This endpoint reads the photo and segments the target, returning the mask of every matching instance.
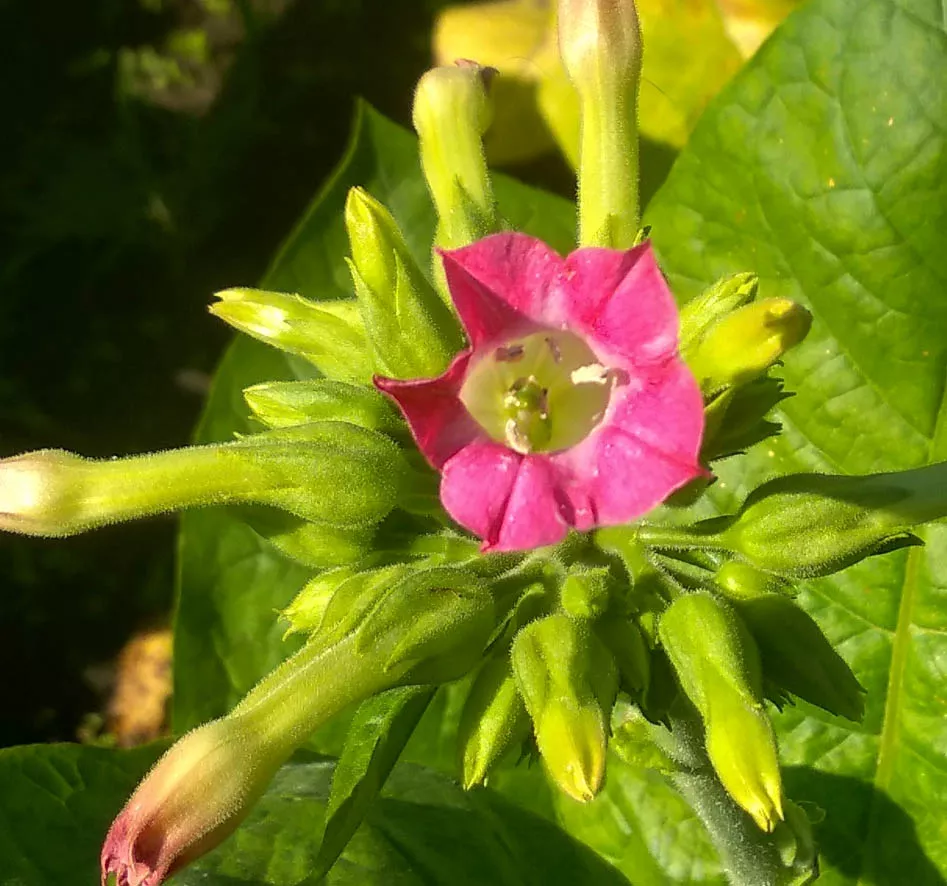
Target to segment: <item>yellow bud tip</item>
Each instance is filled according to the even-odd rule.
[[[586,803],[593,799],[600,790],[604,776],[605,764],[606,737],[601,711],[593,706],[578,708],[564,699],[558,699],[549,704],[544,712],[537,734],[537,743],[550,775],[564,793],[581,803]]]

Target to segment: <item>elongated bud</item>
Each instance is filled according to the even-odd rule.
[[[781,780],[772,727],[761,702],[761,683],[759,655],[751,636],[731,609],[711,595],[701,592],[678,597],[660,618],[659,635],[683,690],[697,709],[704,723],[706,748],[712,764],[726,790],[763,830],[772,831],[777,821],[783,818]]]
[[[394,378],[432,377],[440,374],[463,345],[459,326],[453,314],[414,262],[396,222],[384,206],[359,187],[349,190],[345,208],[345,221],[352,252],[350,267],[367,335],[373,351],[375,372]]]
[[[754,301],[758,293],[759,283],[757,274],[746,272],[722,278],[709,287],[682,307],[680,313],[679,347],[685,358],[691,349],[695,347],[715,324],[731,313]]]
[[[687,356],[687,362],[700,384],[705,396],[710,396],[730,386],[744,385],[765,374],[788,350],[801,342],[807,335],[811,326],[811,314],[802,306],[788,299],[770,298],[750,304],[731,313],[713,324]]]
[[[608,587],[609,569],[601,567],[591,567],[573,566],[562,583],[560,595],[562,608],[574,618],[585,619],[595,619],[604,613],[609,603],[609,592]]]
[[[637,106],[642,56],[642,46],[637,12],[633,0],[560,0],[558,20],[560,53],[567,72],[579,95],[581,128],[579,161],[579,245],[628,249],[634,244],[640,226]]]
[[[311,642],[263,679],[228,716],[211,722],[184,736],[162,757],[138,787],[109,830],[101,854],[102,885],[114,874],[119,886],[158,886],[168,877],[221,842],[237,827],[276,771],[311,731],[344,708],[392,685],[397,681],[380,667],[377,656],[355,654],[352,640],[327,647]]]
[[[504,651],[490,657],[478,673],[465,702],[458,729],[458,739],[464,788],[468,789],[483,782],[493,768],[507,752],[527,739],[530,732],[530,720],[523,700],[516,685],[508,652]]]
[[[357,304],[353,301],[327,301],[316,303],[298,295],[235,287],[216,294],[220,301],[209,306],[210,312],[240,331],[277,348],[300,356],[312,363],[327,377],[350,381],[368,381],[373,374],[364,328]]]
[[[908,471],[859,477],[799,474],[770,481],[752,492],[736,516],[710,520],[695,526],[695,543],[730,550],[760,568],[787,577],[811,577],[831,574],[874,554],[921,543],[909,528],[947,515],[947,462]]]
[[[778,594],[767,594],[737,603],[738,612],[753,636],[759,649],[763,671],[767,679],[783,689],[830,712],[857,722],[861,721],[864,711],[864,690],[847,664],[835,650],[812,618],[792,601]]]
[[[253,503],[274,506],[302,518],[341,526],[362,527],[380,521],[395,506],[404,469],[398,447],[384,436],[350,425],[334,422],[302,426],[293,437],[273,436],[289,432],[267,432],[231,443],[187,448],[123,459],[92,461],[60,450],[43,450],[0,461],[0,530],[46,536],[68,536],[108,524],[173,511],[209,505]]]
[[[560,613],[532,622],[520,631],[513,643],[512,658],[516,681],[532,720],[537,744],[550,775],[564,792],[580,802],[590,801],[600,789],[604,774],[609,715],[617,693],[617,672],[612,658],[584,620],[580,621]]]
[[[255,418],[270,428],[280,428],[321,421],[341,421],[389,434],[404,432],[404,422],[389,400],[374,388],[327,379],[263,383],[244,389],[244,397]]]
[[[500,229],[492,187],[483,151],[482,138],[489,124],[491,115],[487,89],[491,70],[470,62],[461,62],[454,66],[437,67],[427,72],[420,80],[416,90],[413,109],[413,122],[420,140],[421,163],[438,215],[437,244],[444,248],[456,248],[467,245]]]

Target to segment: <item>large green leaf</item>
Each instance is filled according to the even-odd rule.
[[[274,611],[287,605],[304,581],[305,573],[276,554],[236,517],[219,510],[185,515],[180,536],[180,575],[175,637],[174,725],[178,732],[225,712],[260,678],[296,647],[282,641]],[[342,216],[345,197],[350,186],[361,185],[390,208],[404,230],[410,247],[422,266],[429,265],[435,218],[421,173],[415,138],[364,106],[359,112],[351,145],[336,175],[319,194],[278,255],[262,283],[266,288],[299,292],[316,300],[351,296],[349,273],[343,260],[348,250]],[[197,437],[201,441],[227,440],[236,431],[250,431],[241,391],[256,382],[307,376],[311,368],[249,339],[239,338],[220,365]],[[574,210],[568,202],[499,176],[495,185],[502,213],[514,227],[528,231],[567,251],[574,236]]]
[[[593,883],[597,886],[623,886],[624,878],[591,851],[539,817],[511,805],[487,790],[467,794],[445,776],[413,766],[397,767],[380,802],[323,882],[340,886],[426,886],[430,884],[514,886]],[[247,820],[230,839],[201,861],[172,879],[176,886],[287,886],[304,880],[313,868],[318,842],[312,838],[322,827],[332,771],[331,762],[294,763],[283,768]]]
[[[164,746],[155,745],[124,751],[76,745],[28,745],[0,750],[0,886],[74,886],[98,882],[100,845],[114,816],[141,777],[153,763]]]
[[[760,273],[764,296],[787,296],[807,303],[816,318],[812,335],[786,362],[785,378],[798,395],[784,404],[781,439],[724,465],[712,499],[717,508],[730,509],[749,488],[770,476],[803,469],[858,473],[911,467],[947,459],[947,406],[944,401],[947,348],[947,254],[942,241],[947,226],[947,14],[940,0],[824,0],[810,3],[789,19],[736,81],[711,105],[648,213],[665,267],[678,291],[688,296],[723,273],[750,268]],[[866,722],[857,726],[801,705],[777,718],[790,793],[816,802],[828,812],[819,832],[828,883],[941,883],[947,871],[947,831],[942,805],[947,794],[947,694],[943,691],[947,642],[947,527],[925,529],[927,547],[861,564],[831,579],[808,583],[802,598],[869,690]]]

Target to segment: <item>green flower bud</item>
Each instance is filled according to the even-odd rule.
[[[129,458],[96,461],[58,450],[45,450],[0,460],[0,530],[47,536],[67,536],[109,524],[161,513],[209,505],[254,503],[274,506],[304,519],[352,528],[366,527],[383,519],[395,505],[405,470],[399,448],[385,436],[340,422],[328,422],[250,436],[231,443],[192,447]]]
[[[628,617],[608,614],[595,623],[594,630],[611,653],[617,666],[622,688],[633,695],[640,695],[648,688],[650,673],[650,650],[638,624]]]
[[[458,729],[458,738],[464,787],[468,790],[474,786],[483,783],[489,773],[509,750],[523,743],[530,735],[530,720],[523,700],[516,686],[508,651],[504,650],[488,659],[478,673],[468,695],[462,712]]]
[[[581,129],[579,160],[579,243],[583,246],[603,246],[626,250],[635,243],[639,229],[639,181],[637,107],[642,51],[638,15],[633,0],[560,0],[558,20],[560,53],[567,72],[579,96]]]
[[[746,563],[734,560],[730,560],[721,565],[714,576],[715,582],[724,594],[735,600],[747,600],[774,593],[792,595],[794,589],[788,582],[773,574],[764,572]]]
[[[697,297],[692,299],[681,308],[679,342],[680,351],[686,357],[689,351],[698,345],[707,332],[718,322],[731,313],[754,301],[758,293],[759,281],[756,274],[745,272],[722,278],[713,284]]]
[[[254,385],[244,390],[243,395],[255,418],[270,428],[281,428],[319,421],[341,421],[391,435],[405,432],[405,425],[391,401],[374,388],[326,379],[316,379],[301,381],[277,382]]]
[[[777,821],[783,818],[781,780],[772,727],[761,702],[761,679],[758,653],[751,636],[730,608],[710,594],[701,592],[678,597],[664,613],[659,624],[659,636],[684,692],[697,709],[704,723],[706,748],[712,764],[726,790],[763,830],[772,831]]]
[[[783,689],[830,712],[858,722],[864,715],[864,690],[847,664],[835,650],[812,618],[792,601],[777,594],[767,594],[737,603],[737,610],[753,636],[759,649],[763,671],[767,679]]]
[[[325,605],[317,634],[324,644],[336,643],[354,634],[373,610],[410,572],[410,567],[404,563],[396,563],[385,566],[357,571],[347,578],[343,577]]]
[[[520,631],[513,643],[512,660],[517,684],[531,718],[538,747],[550,775],[563,791],[580,802],[590,801],[600,789],[604,773],[609,718],[617,690],[617,672],[611,656],[586,623],[561,613],[532,622]]]
[[[384,666],[386,671],[403,673],[403,683],[443,683],[459,678],[479,662],[495,625],[495,609],[491,593],[473,573],[454,567],[439,566],[415,571],[405,577],[380,599],[356,630],[356,650],[363,651],[377,647],[390,649]]]
[[[910,471],[864,476],[835,476],[800,473],[770,481],[752,492],[737,515],[705,521],[694,526],[696,543],[732,551],[758,567],[788,577],[804,578],[831,574],[874,554],[920,543],[910,527],[947,516],[947,462]]]
[[[360,188],[352,188],[349,193],[345,208],[345,221],[352,252],[350,267],[367,335],[374,355],[376,371],[389,377],[402,379],[440,375],[463,345],[460,327],[451,311],[415,264],[397,224],[386,208]]]
[[[596,619],[608,608],[609,600],[608,580],[609,582],[609,570],[604,567],[595,567],[573,566],[562,583],[560,598],[563,609],[574,618],[583,619]]]
[[[240,331],[277,348],[300,356],[312,363],[326,376],[347,381],[369,381],[372,376],[372,367],[364,329],[357,303],[353,301],[333,301],[313,302],[299,295],[279,293],[245,288],[235,288],[216,293],[220,301],[209,307],[210,312]]]
[[[744,385],[763,375],[782,358],[783,354],[803,340],[811,327],[811,314],[802,306],[788,299],[770,298],[747,305],[727,315],[712,325],[687,355],[687,363],[698,380],[705,396],[710,396],[728,387]]]
[[[487,93],[490,70],[468,61],[452,67],[437,67],[427,72],[420,80],[414,97],[413,122],[419,137],[422,168],[438,214],[437,244],[447,249],[466,245],[500,229],[490,178],[483,151],[482,138],[490,122],[490,105]]]

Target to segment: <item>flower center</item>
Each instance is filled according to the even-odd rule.
[[[467,410],[492,438],[521,453],[551,451],[569,448],[584,439],[600,421],[607,407],[615,376],[598,362],[594,354],[582,339],[569,332],[550,330],[531,334],[490,350],[472,366],[459,395]]]

